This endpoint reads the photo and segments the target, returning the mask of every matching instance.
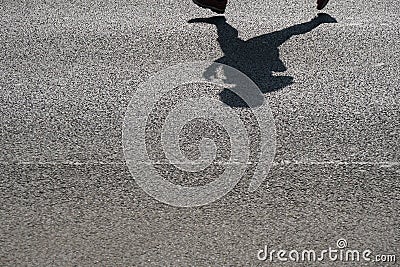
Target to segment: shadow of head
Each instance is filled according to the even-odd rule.
[[[262,105],[264,100],[264,95],[259,95],[260,100],[253,100],[251,104],[246,103],[241,96],[237,94],[230,88],[224,88],[219,94],[220,101],[231,107],[242,107],[249,108],[249,107],[253,108]],[[266,93],[265,88],[267,88],[270,92],[278,90],[287,86],[293,83],[293,77],[289,76],[273,76],[270,80],[268,85],[263,85],[266,87],[259,87],[261,93]]]

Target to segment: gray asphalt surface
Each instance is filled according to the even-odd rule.
[[[295,35],[281,44],[274,55],[287,70],[273,75],[292,77],[286,85],[281,77],[281,88],[264,92],[274,115],[277,134],[277,150],[273,166],[265,182],[253,193],[247,193],[249,179],[242,179],[234,190],[216,202],[198,208],[178,208],[161,203],[149,196],[136,184],[125,163],[122,145],[122,128],[125,111],[137,86],[158,71],[175,64],[199,60],[213,61],[224,57],[215,25],[187,22],[191,19],[213,16],[211,12],[198,8],[189,1],[59,1],[22,3],[4,0],[0,8],[0,120],[1,124],[0,185],[0,266],[11,266],[312,266],[398,266],[400,255],[399,231],[400,123],[399,1],[332,1],[324,11],[337,19],[338,23],[322,24],[306,33]],[[309,21],[317,14],[313,1],[255,1],[231,1],[226,13],[227,23],[237,30],[241,40],[247,40]],[[396,254],[398,263],[367,262],[347,263],[326,261],[322,263],[260,262],[256,253],[266,245],[274,249],[314,249],[319,251],[333,247],[340,238],[346,239],[350,249],[370,249],[374,254]]]

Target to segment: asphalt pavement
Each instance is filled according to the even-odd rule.
[[[214,13],[197,7],[190,1],[125,1],[3,1],[0,8],[0,145],[0,266],[398,266],[400,259],[399,187],[400,169],[400,25],[398,1],[331,1],[323,11],[328,14],[318,20],[314,1],[230,1],[224,18],[211,18]],[[223,63],[240,70],[253,80],[261,90],[271,110],[276,129],[276,153],[270,170],[260,187],[251,193],[247,190],[253,169],[250,161],[248,172],[230,192],[218,200],[200,207],[175,207],[156,200],[139,187],[126,164],[122,134],[125,114],[138,86],[159,72],[174,65],[194,61],[205,61]],[[273,262],[258,259],[259,251],[268,246],[269,250],[323,250],[338,247],[339,240],[348,242],[344,249],[371,250],[371,261],[346,262],[335,260],[287,262],[274,258]],[[187,157],[199,157],[198,142],[206,134],[217,139],[220,160],[230,153],[229,134],[209,121],[192,121],[181,143]],[[196,176],[170,168],[169,163],[161,162],[157,171],[166,173],[171,182],[183,185],[203,184],[217,179],[221,172],[218,166]],[[169,96],[176,100],[202,96],[219,90],[194,84],[181,86]],[[146,143],[153,159],[163,154],[159,144],[158,127],[147,127]],[[246,107],[226,90],[212,96],[238,112],[246,112]],[[155,124],[173,108],[166,97],[153,111]],[[379,256],[397,255],[397,262],[373,262]],[[145,174],[150,167],[143,163],[140,170]],[[249,139],[257,138],[257,132],[249,131]],[[258,148],[251,147],[250,157]]]

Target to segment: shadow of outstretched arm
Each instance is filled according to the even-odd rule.
[[[274,32],[268,34],[270,38],[273,42],[273,46],[279,47],[281,45],[293,36],[298,35],[304,34],[310,32],[322,24],[327,23],[335,23],[338,21],[329,15],[321,12],[318,16],[310,20],[310,21],[294,25],[290,27]],[[264,37],[261,34],[260,38]]]

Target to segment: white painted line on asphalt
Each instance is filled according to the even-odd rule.
[[[400,165],[400,162],[382,161],[378,162],[368,161],[305,161],[287,160],[283,160],[278,162],[273,162],[273,166],[290,165],[366,165],[379,166],[383,167],[388,168]],[[0,162],[0,165],[5,165],[9,166],[14,165],[53,165],[57,166],[62,165],[76,166],[89,165],[107,165],[111,166],[116,165],[126,165],[126,162],[113,162],[91,161],[84,162],[72,161],[61,162],[57,161],[39,161],[37,162],[28,161],[24,162]],[[143,162],[142,165],[152,165],[156,164],[161,165],[170,165],[170,163],[162,162]],[[224,165],[229,164],[235,164],[235,162],[228,162],[230,163],[222,162],[214,162],[214,164]],[[248,165],[256,164],[253,162],[247,162]],[[184,162],[180,162],[180,164],[185,164]],[[241,162],[237,164],[242,164]]]

